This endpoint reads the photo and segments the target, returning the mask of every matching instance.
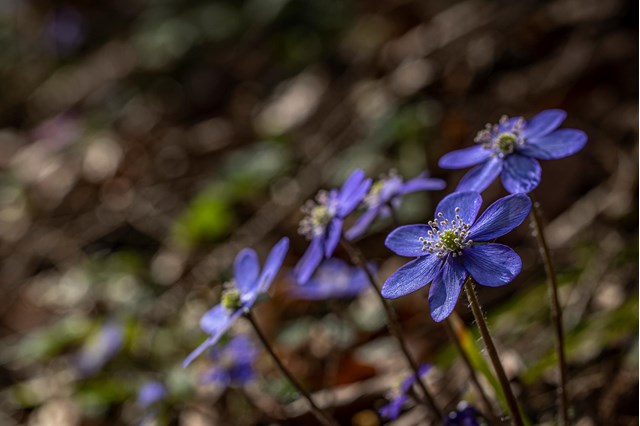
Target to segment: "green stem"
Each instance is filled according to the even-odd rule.
[[[437,417],[438,421],[443,418],[443,413],[437,405],[434,398],[424,383],[419,373],[419,368],[417,364],[413,359],[409,351],[401,332],[401,328],[397,319],[395,313],[387,301],[382,295],[379,287],[373,274],[367,264],[364,255],[357,247],[342,238],[341,244],[348,253],[353,263],[364,270],[368,278],[369,283],[384,309],[387,319],[387,326],[390,333],[396,340],[416,379],[418,385],[423,394],[426,407],[430,409]]]
[[[257,324],[251,311],[247,311],[244,315],[250,323],[259,339],[273,360],[280,370],[287,378],[300,394],[305,398],[309,405],[313,414],[320,423],[325,426],[339,426],[335,419],[334,419],[321,410],[314,402],[311,396],[294,377],[290,371],[285,366],[276,354],[263,333]]]
[[[530,194],[533,204],[530,215],[531,221],[545,269],[547,277],[549,296],[551,300],[551,307],[552,321],[554,325],[555,343],[558,359],[558,366],[560,378],[558,389],[559,410],[560,424],[564,426],[569,425],[568,407],[569,405],[567,391],[567,376],[563,327],[562,310],[559,299],[557,279],[547,242],[544,233],[542,225],[541,215],[539,211],[539,204],[534,198],[532,194]]]
[[[516,426],[523,426],[524,424],[519,409],[518,404],[507,377],[482,312],[481,307],[475,293],[473,286],[474,279],[469,275],[464,284],[465,291],[475,320],[478,325],[480,332],[489,356],[506,398],[507,402],[513,421]]]

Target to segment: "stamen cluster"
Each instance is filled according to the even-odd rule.
[[[456,206],[455,211],[455,219],[449,221],[440,211],[436,216],[436,218],[428,223],[431,228],[427,237],[419,237],[419,241],[423,244],[422,251],[427,251],[431,254],[435,254],[438,258],[443,258],[450,254],[454,257],[460,256],[463,249],[473,244],[472,240],[468,239],[469,231],[471,225],[464,222],[459,214],[460,208]]]
[[[239,291],[235,286],[235,281],[228,282],[224,286],[225,288],[222,293],[221,300],[221,305],[226,309],[230,311],[234,311],[240,308],[242,304],[241,299],[241,295]]]
[[[492,151],[492,156],[503,158],[513,152],[517,146],[524,144],[525,140],[523,133],[526,122],[522,117],[517,118],[513,123],[510,123],[510,118],[506,116],[502,116],[498,124],[486,124],[485,129],[478,132],[474,140],[477,143],[482,144],[484,148]]]
[[[336,211],[336,204],[335,195],[325,191],[319,191],[314,200],[308,200],[300,210],[306,215],[300,222],[298,232],[310,240],[316,237],[323,235],[326,228],[335,215]]]
[[[372,185],[368,193],[363,200],[363,204],[368,208],[372,208],[378,206],[382,201],[380,197],[382,189],[393,180],[397,181],[399,185],[402,181],[402,177],[395,169],[391,169],[387,174],[382,174]]]

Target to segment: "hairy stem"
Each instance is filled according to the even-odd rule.
[[[513,423],[517,426],[523,426],[523,421],[519,409],[518,404],[507,377],[501,362],[482,312],[481,307],[475,293],[473,286],[473,279],[470,275],[466,280],[464,284],[466,295],[475,320],[478,325],[480,332],[489,356],[506,398],[507,404],[512,417]]]
[[[339,426],[336,420],[331,417],[319,408],[314,402],[311,396],[294,377],[291,372],[287,369],[279,358],[275,353],[262,331],[257,324],[251,311],[244,314],[252,326],[259,339],[275,363],[283,374],[291,383],[301,395],[305,398],[309,405],[313,414],[322,425],[327,426]]]
[[[558,366],[560,378],[560,382],[558,388],[559,416],[561,425],[565,426],[569,424],[568,407],[569,405],[567,391],[567,376],[562,313],[562,309],[559,301],[557,280],[555,271],[546,239],[543,230],[541,216],[539,210],[539,204],[530,193],[533,203],[530,215],[532,226],[538,243],[539,249],[544,265],[547,277],[549,296],[551,300],[551,307],[552,321],[554,325],[555,343],[558,360]]]

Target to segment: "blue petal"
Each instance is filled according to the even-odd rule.
[[[536,159],[517,154],[511,154],[506,159],[502,171],[501,178],[503,185],[508,192],[513,193],[528,193],[537,187],[540,182],[541,176],[541,168],[539,163]]]
[[[283,237],[272,249],[268,256],[261,274],[258,280],[259,284],[258,289],[259,287],[258,295],[266,292],[280,269],[288,251],[289,244],[289,240],[287,237]]]
[[[183,362],[182,367],[185,368],[189,365],[199,356],[207,349],[215,344],[217,342],[213,342],[212,338],[207,338],[206,340],[187,356]]]
[[[457,214],[461,217],[464,222],[468,224],[472,224],[476,217],[482,203],[482,196],[477,192],[467,191],[465,192],[456,192],[449,195],[442,199],[436,208],[435,212],[437,219],[439,213],[443,214],[444,218],[450,221],[455,219]],[[458,213],[454,210],[459,207],[460,209]]]
[[[443,260],[434,255],[428,255],[412,261],[406,264],[400,268],[386,280],[382,288],[382,295],[386,298],[397,298],[413,292],[423,287],[433,280],[437,275],[441,268]]]
[[[328,258],[332,256],[340,240],[341,234],[342,229],[343,219],[336,217],[334,217],[328,225],[325,242],[324,249],[324,256]]]
[[[583,148],[587,141],[587,135],[582,131],[574,129],[560,129],[545,136],[529,140],[517,151],[529,156],[544,160],[557,159],[563,158],[574,154]]]
[[[230,327],[232,318],[235,319],[234,314],[238,311],[231,312],[220,304],[218,304],[205,313],[201,318],[200,323],[200,328],[208,334],[213,336],[219,334],[221,330],[225,331]]]
[[[501,198],[488,207],[476,222],[470,228],[469,238],[475,241],[488,241],[501,236],[509,232],[522,223],[529,213],[531,208],[531,201],[527,195],[520,193]]]
[[[427,225],[418,224],[414,225],[409,225],[401,226],[392,231],[387,237],[384,244],[395,253],[401,256],[412,257],[421,257],[429,254],[428,252],[422,250],[424,246],[420,240],[420,238],[429,239],[428,233],[433,229]]]
[[[360,217],[359,217],[355,223],[350,229],[345,232],[345,238],[350,241],[354,239],[359,237],[364,234],[375,219],[379,211],[379,207],[375,207],[368,210]]]
[[[522,265],[520,257],[510,248],[504,245],[503,244],[484,244],[474,245],[463,250],[462,259],[465,268],[479,284],[492,287],[502,286],[510,282],[520,273]]]
[[[485,162],[472,168],[460,181],[455,191],[475,191],[482,192],[491,184],[500,173],[503,166],[503,160],[497,157],[491,157]]]
[[[246,248],[239,252],[234,263],[234,275],[237,289],[244,295],[248,295],[251,293],[256,292],[258,287],[259,263],[256,252],[252,249]]]
[[[400,189],[399,194],[406,194],[414,192],[432,190],[441,190],[445,188],[446,184],[444,180],[436,178],[429,178],[425,176],[418,176],[406,182]]]
[[[565,119],[567,115],[565,111],[558,109],[551,109],[540,112],[529,120],[527,122],[523,132],[525,137],[528,138],[536,137],[545,135],[553,131],[559,127]]]
[[[300,260],[298,262],[293,271],[296,282],[300,284],[305,284],[319,265],[323,258],[323,237],[314,237],[311,241],[307,249]]]
[[[435,322],[439,322],[447,318],[455,308],[460,292],[462,286],[467,274],[464,268],[460,263],[460,259],[449,257],[445,263],[440,273],[432,283],[429,294],[429,304],[431,315]]]
[[[481,145],[475,145],[470,147],[450,152],[441,157],[438,162],[439,166],[444,169],[457,169],[469,167],[483,162],[489,158],[491,154],[490,150],[485,148]]]
[[[343,218],[354,210],[367,194],[373,180],[367,179],[364,171],[357,169],[349,176],[343,185],[339,193],[338,198],[337,215]]]

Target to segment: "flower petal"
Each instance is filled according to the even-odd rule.
[[[206,312],[200,319],[200,326],[203,331],[213,336],[218,334],[222,330],[226,330],[229,328],[232,316],[236,312],[231,312],[220,304],[218,304]]]
[[[428,178],[426,174],[414,178],[409,180],[402,185],[400,191],[399,189],[399,194],[406,194],[414,192],[432,190],[441,190],[445,188],[446,184],[444,180],[436,178]]]
[[[531,201],[527,195],[520,193],[501,198],[488,207],[470,229],[469,238],[475,241],[488,241],[501,236],[509,232],[522,223],[529,213],[531,209]]]
[[[328,258],[332,256],[341,238],[342,230],[343,219],[336,217],[334,217],[328,225],[324,246],[324,256]]]
[[[187,356],[183,362],[182,367],[184,368],[188,367],[191,363],[207,349],[215,344],[211,338],[207,338],[206,340]]]
[[[461,264],[459,258],[455,258],[449,257],[445,263],[440,273],[434,280],[431,286],[429,294],[429,306],[432,317],[437,323],[447,318],[456,306],[462,286],[467,274],[464,268]]]
[[[478,144],[470,147],[449,152],[441,157],[438,162],[439,167],[446,169],[457,169],[469,167],[480,163],[488,159],[491,155],[491,151]]]
[[[520,273],[522,266],[522,262],[518,254],[510,248],[504,245],[491,243],[485,244],[474,245],[463,250],[462,259],[465,268],[479,284],[492,287],[502,286],[510,282]]]
[[[430,254],[426,251],[423,251],[423,245],[419,238],[429,239],[428,233],[433,229],[427,225],[417,224],[415,225],[409,225],[401,226],[393,230],[387,237],[384,244],[395,253],[401,256],[412,257],[420,257]]]
[[[497,157],[491,157],[485,162],[472,168],[460,181],[455,191],[475,191],[482,192],[490,185],[501,172],[503,165],[503,160]]]
[[[540,182],[541,176],[541,167],[539,163],[536,159],[517,154],[511,154],[506,159],[503,166],[501,177],[502,182],[506,190],[511,193],[528,193],[537,187]]]
[[[437,275],[441,268],[443,260],[433,255],[428,255],[409,262],[400,268],[386,280],[382,288],[382,295],[386,298],[397,298],[413,292],[423,287],[433,280]]]
[[[436,216],[440,213],[442,213],[444,218],[450,221],[455,219],[458,214],[465,223],[469,224],[473,223],[482,204],[482,197],[478,192],[470,191],[466,191],[464,192],[455,192],[442,199],[435,210]],[[459,212],[454,211],[459,207]]]
[[[269,253],[263,269],[258,280],[259,284],[258,286],[259,290],[258,295],[266,292],[280,269],[288,251],[289,243],[289,239],[286,237],[282,237]]]
[[[553,131],[559,127],[565,119],[567,115],[565,111],[558,109],[551,109],[540,112],[529,120],[527,122],[523,132],[525,137],[528,138],[536,137],[545,135]]]
[[[234,266],[234,276],[237,288],[243,295],[247,295],[253,292],[257,291],[258,286],[259,264],[258,258],[256,252],[252,249],[246,248],[239,252],[235,259]]]
[[[518,151],[528,156],[534,157],[539,159],[546,160],[563,158],[574,154],[583,148],[587,141],[587,135],[582,131],[574,129],[560,129],[545,136],[529,140],[521,147]]]
[[[363,170],[358,169],[353,171],[344,183],[339,193],[338,198],[337,215],[343,218],[354,210],[367,194],[373,180],[367,179]]]
[[[375,207],[366,211],[363,215],[359,217],[355,223],[350,229],[345,232],[345,238],[350,241],[363,235],[376,218],[380,209],[379,207]]]
[[[321,237],[314,237],[311,241],[306,251],[296,265],[293,272],[295,280],[299,284],[305,284],[319,265],[323,258],[323,243],[324,239]]]

